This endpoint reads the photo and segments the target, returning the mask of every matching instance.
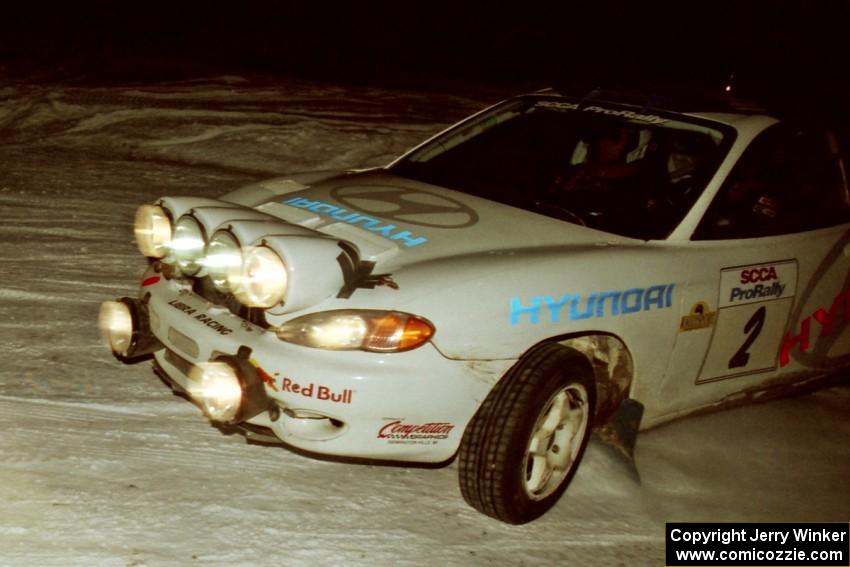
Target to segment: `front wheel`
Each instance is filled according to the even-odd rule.
[[[547,343],[530,350],[493,389],[466,429],[459,451],[459,478],[462,495],[469,504],[483,513],[510,524],[522,524],[541,516],[557,502],[574,475],[586,447],[592,426],[595,406],[595,386],[592,369],[586,357],[577,351],[554,343]]]

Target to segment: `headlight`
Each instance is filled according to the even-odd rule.
[[[206,245],[204,231],[199,222],[193,216],[185,215],[178,219],[174,231],[174,235],[169,247],[176,262],[182,273],[188,276],[196,274],[202,266]]]
[[[225,231],[219,231],[213,235],[207,250],[205,264],[210,278],[218,291],[225,292],[231,290],[230,280],[237,281],[242,262],[242,254],[239,244],[233,235]]]
[[[235,418],[239,411],[242,398],[242,388],[235,370],[229,364],[222,362],[212,362],[201,364],[193,368],[190,378],[189,394],[201,404],[202,408],[209,418],[214,421],[228,422]]]
[[[248,306],[266,308],[273,307],[282,301],[287,289],[287,274],[286,269],[280,257],[268,247],[258,246],[250,250],[245,256],[241,269],[234,277],[229,278],[229,284],[240,302]]]
[[[137,209],[134,225],[135,238],[139,249],[144,256],[155,258],[163,258],[168,252],[172,236],[172,226],[168,215],[162,207],[151,205],[143,205]]]
[[[399,352],[413,349],[427,342],[434,334],[434,326],[425,319],[406,313],[391,311],[365,310],[337,310],[303,316],[286,323],[275,331],[281,340],[305,346],[334,350],[362,350],[374,352]]]

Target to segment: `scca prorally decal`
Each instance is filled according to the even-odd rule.
[[[510,299],[510,325],[515,326],[522,322],[525,317],[531,324],[539,324],[542,314],[548,313],[550,322],[560,322],[564,313],[566,320],[578,320],[596,317],[616,316],[654,309],[662,309],[671,307],[674,284],[670,283],[641,288],[634,288],[618,291],[600,291],[584,295],[567,293],[558,298],[547,295],[533,296],[526,302],[517,296]]]
[[[618,117],[645,122],[651,124],[663,124],[669,121],[657,115],[643,114],[627,110],[610,109],[599,106],[593,105],[582,107],[577,103],[550,101],[541,101],[536,104],[537,107],[542,107],[557,110],[575,110]]]
[[[428,242],[428,238],[423,236],[416,236],[408,230],[402,229],[393,224],[386,224],[375,218],[345,209],[325,202],[298,197],[294,197],[284,201],[283,204],[302,209],[349,224],[354,225],[384,237],[390,240],[402,242],[407,247],[414,247]]]
[[[796,261],[791,260],[730,268],[726,268],[721,271],[721,283],[720,308],[742,305],[795,296],[796,291],[797,269]]]

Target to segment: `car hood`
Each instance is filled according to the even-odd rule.
[[[520,249],[608,244],[623,238],[459,192],[392,175],[383,170],[338,175],[308,184],[289,179],[279,179],[262,183],[260,192],[246,193],[229,198],[285,220],[357,244],[363,259],[388,268],[440,258]]]

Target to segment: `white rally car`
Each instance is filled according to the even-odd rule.
[[[251,185],[217,198],[165,197],[138,210],[135,228],[137,243],[149,262],[137,297],[103,303],[99,323],[114,353],[126,361],[152,355],[159,376],[200,405],[212,421],[241,428],[250,438],[272,440],[316,455],[440,464],[457,456],[462,495],[475,509],[509,523],[529,522],[553,506],[574,475],[590,433],[629,406],[635,429],[813,379],[850,362],[850,197],[843,132],[824,126],[782,121],[758,109],[718,98],[697,100],[591,92],[577,98],[545,91],[507,100],[460,122],[383,168],[290,176]]]

